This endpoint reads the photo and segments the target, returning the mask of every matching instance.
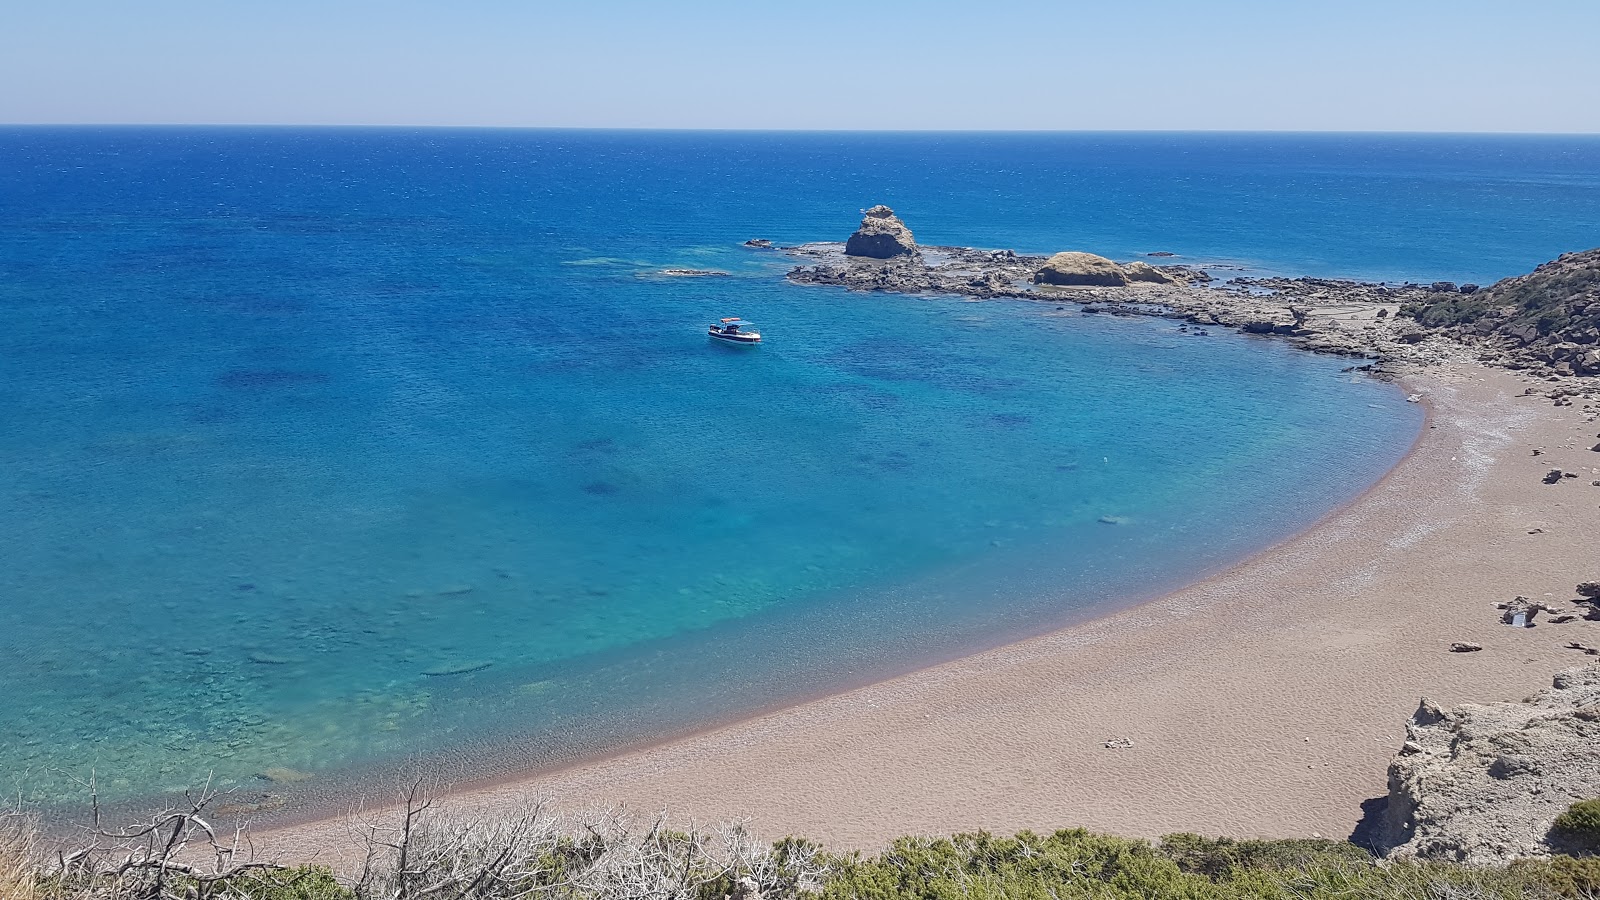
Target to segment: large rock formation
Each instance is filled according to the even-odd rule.
[[[1162,284],[1174,283],[1174,279],[1166,273],[1143,261],[1135,261],[1122,266],[1126,279],[1130,282],[1140,282]]]
[[[1488,862],[1545,854],[1556,848],[1548,832],[1555,818],[1576,800],[1600,797],[1600,664],[1567,670],[1556,676],[1552,687],[1518,703],[1463,704],[1445,712],[1425,699],[1408,727],[1408,739],[1390,766],[1388,806],[1375,836],[1379,848],[1397,856]]]
[[[1449,329],[1464,339],[1486,341],[1524,358],[1537,367],[1547,367],[1558,374],[1600,375],[1600,249],[1567,254],[1537,267],[1528,275],[1505,279],[1486,289],[1467,292],[1468,285],[1454,292],[1436,290],[1424,300],[1401,309],[1426,325]]]
[[[912,232],[894,213],[888,206],[878,205],[866,211],[858,230],[849,237],[845,250],[845,255],[880,259],[916,254],[916,245]]]
[[[1055,254],[1033,274],[1033,282],[1041,284],[1085,286],[1121,286],[1127,284],[1127,276],[1123,269],[1111,260],[1089,253],[1068,251]]]

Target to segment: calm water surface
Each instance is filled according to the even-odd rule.
[[[1600,202],[1600,141],[1575,139],[1144,136],[867,136],[347,130],[14,129],[0,131],[0,632],[0,766],[31,801],[72,804],[91,769],[111,799],[137,800],[215,777],[247,800],[269,792],[302,809],[420,761],[463,777],[552,762],[853,684],[1042,630],[1168,589],[1280,539],[1362,491],[1405,453],[1421,417],[1394,389],[1341,372],[1345,363],[1226,333],[1196,338],[1165,322],[1109,320],[1027,303],[859,295],[785,284],[787,259],[738,247],[745,238],[842,239],[867,204],[894,204],[925,242],[1133,255],[1158,249],[1275,272],[1490,281],[1598,239],[1583,232]],[[759,322],[769,343],[752,353],[707,344],[703,322],[734,313]],[[685,280],[652,276],[667,265],[727,269],[730,278]],[[276,766],[316,776],[290,786],[256,777]]]

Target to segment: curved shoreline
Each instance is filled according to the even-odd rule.
[[[508,790],[525,797],[524,786],[613,761],[699,739],[803,707],[905,679],[915,679],[922,674],[1077,629],[1153,604],[1158,604],[1199,585],[1250,564],[1322,526],[1327,521],[1359,503],[1380,486],[1418,450],[1432,416],[1431,405],[1423,401],[1424,418],[1414,439],[1399,459],[1367,487],[1333,507],[1314,520],[1238,558],[1202,570],[1176,588],[1132,592],[1109,602],[1078,611],[1064,621],[1020,636],[976,648],[936,655],[903,671],[881,677],[870,676],[831,687],[790,696],[756,707],[594,752],[569,761],[530,765],[524,769],[485,776],[469,776],[458,782],[440,781],[445,796],[476,797]],[[273,810],[262,835],[268,838],[342,820],[344,816],[327,812],[337,801],[322,801],[313,806]],[[375,807],[364,806],[371,798],[359,795],[358,803],[366,809],[391,809],[387,801]],[[419,770],[426,781],[436,780],[423,765]],[[402,784],[390,793],[398,795]]]
[[[560,770],[459,787],[451,805],[488,813],[537,795],[565,805],[625,803],[703,819],[745,819],[767,837],[796,832],[841,847],[873,847],[900,833],[1080,826],[1148,836],[1176,830],[1235,835],[1347,835],[1360,818],[1362,802],[1384,793],[1384,769],[1419,694],[1444,702],[1522,696],[1573,659],[1563,641],[1586,637],[1584,624],[1510,630],[1497,622],[1493,601],[1569,590],[1591,548],[1582,535],[1600,530],[1600,492],[1583,480],[1537,490],[1547,468],[1595,466],[1578,441],[1594,429],[1594,408],[1552,407],[1547,399],[1520,395],[1532,383],[1523,376],[1467,364],[1407,378],[1405,385],[1431,402],[1430,418],[1409,454],[1366,493],[1294,537],[1182,590],[1081,624],[881,682]],[[338,817],[260,833],[259,845],[292,858],[339,859],[348,834]],[[1484,653],[1448,654],[1454,640],[1480,642]],[[1519,442],[1545,447],[1545,456],[1508,452]],[[1132,749],[1106,749],[1102,740],[1130,739]]]
[[[215,809],[227,819],[253,820],[264,832],[295,828],[335,817],[347,806],[389,796],[392,785],[410,771],[434,772],[466,793],[535,780],[710,733],[796,707],[893,680],[1086,623],[1170,596],[1174,591],[1250,562],[1359,500],[1393,469],[1364,470],[1352,493],[1308,522],[1294,523],[1265,541],[1231,548],[1227,557],[1186,573],[1141,584],[1100,585],[1101,600],[1088,610],[1077,610],[985,635],[983,640],[936,649],[870,671],[847,663],[844,677],[828,676],[803,688],[791,681],[782,697],[727,710],[718,716],[699,715],[622,735],[598,729],[601,740],[571,739],[554,751],[547,745],[531,761],[526,751],[528,734],[494,737],[441,750],[433,749],[366,767],[310,773],[284,767],[282,779],[266,768],[242,786],[229,789]],[[101,806],[116,815],[137,816],[168,798],[144,797]],[[1381,462],[1397,464],[1414,451],[1422,426],[1403,446],[1386,447]],[[87,811],[65,807],[52,811],[52,818],[60,824],[79,820]],[[723,640],[730,646],[760,646],[746,636],[726,635]],[[1046,590],[1024,589],[1027,595],[1052,596],[1058,581],[1041,580]],[[1090,525],[1092,529],[1110,534],[1103,526]]]

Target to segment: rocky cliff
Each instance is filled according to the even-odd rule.
[[[846,244],[845,255],[852,256],[885,259],[901,256],[908,256],[916,253],[916,244],[911,231],[894,213],[890,206],[878,205],[867,210],[857,231],[850,236]]]
[[[1577,800],[1600,797],[1600,663],[1559,673],[1551,688],[1517,703],[1463,704],[1445,712],[1425,699],[1410,724],[1404,746],[1389,767],[1389,804],[1375,836],[1378,847],[1391,855],[1490,863],[1564,849],[1548,834],[1555,818]]]
[[[1542,364],[1559,374],[1600,375],[1600,249],[1567,254],[1539,266],[1528,275],[1505,279],[1485,290],[1471,291],[1442,283],[1426,299],[1401,309],[1423,324],[1452,331],[1460,337],[1500,347],[1534,364]]]

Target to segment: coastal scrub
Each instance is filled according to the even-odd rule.
[[[1555,819],[1551,832],[1553,837],[1586,852],[1600,851],[1600,798],[1577,801]]]

